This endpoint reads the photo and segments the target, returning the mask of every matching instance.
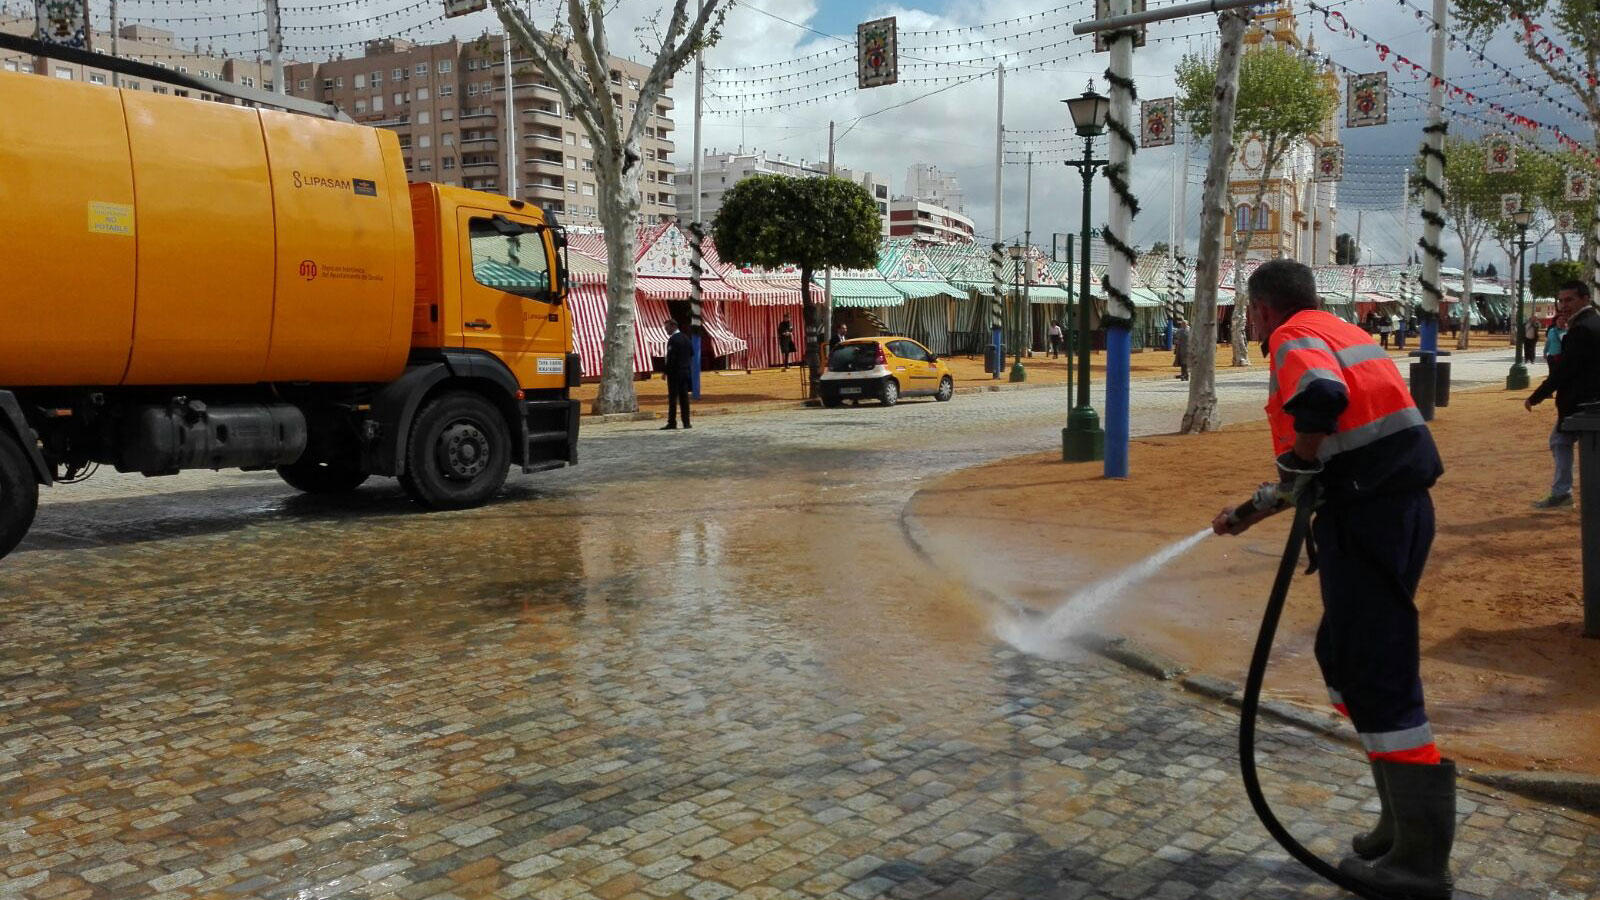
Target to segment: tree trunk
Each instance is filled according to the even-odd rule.
[[[822,331],[825,327],[824,320],[825,311],[821,304],[812,303],[811,288],[814,272],[810,267],[801,267],[801,289],[803,318],[805,330],[805,359],[809,376],[808,397],[817,398],[822,366],[821,354]]]
[[[1243,268],[1253,237],[1257,211],[1263,204],[1272,164],[1269,160],[1263,160],[1263,172],[1250,208],[1250,230],[1243,232],[1244,240],[1239,239],[1240,233],[1236,231],[1234,245],[1234,304],[1232,314],[1232,333],[1231,347],[1233,356],[1232,363],[1234,367],[1250,367],[1248,340],[1248,316],[1249,298],[1244,277]]]
[[[1458,303],[1457,318],[1459,329],[1456,346],[1457,351],[1468,349],[1470,330],[1470,309],[1474,303],[1472,299],[1473,271],[1477,256],[1475,245],[1471,250],[1463,248],[1463,281],[1462,300]]]
[[[1207,172],[1202,198],[1201,228],[1197,245],[1198,257],[1195,276],[1196,296],[1189,344],[1190,374],[1188,404],[1179,430],[1183,433],[1205,432],[1220,428],[1215,385],[1215,360],[1217,345],[1217,293],[1220,268],[1228,175],[1234,153],[1233,136],[1241,47],[1249,16],[1227,11],[1218,16],[1221,36],[1216,87],[1211,119],[1212,130]]]
[[[636,341],[636,264],[637,228],[639,205],[637,164],[619,172],[615,163],[598,164],[604,152],[596,147],[596,177],[600,219],[607,249],[607,313],[600,387],[591,410],[597,414],[636,412],[639,407],[633,381]]]

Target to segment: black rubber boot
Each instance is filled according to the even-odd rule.
[[[1394,839],[1390,851],[1379,859],[1369,862],[1353,858],[1347,859],[1340,865],[1341,871],[1369,885],[1394,900],[1449,900],[1453,895],[1453,884],[1449,869],[1449,858],[1455,830],[1455,764],[1446,759],[1437,765],[1416,765],[1379,760],[1374,764],[1383,769],[1393,816]]]
[[[1356,856],[1363,860],[1376,860],[1389,852],[1393,843],[1393,814],[1387,788],[1386,770],[1373,761],[1372,772],[1381,806],[1379,821],[1373,829],[1367,833],[1355,836],[1352,840],[1352,849]]]

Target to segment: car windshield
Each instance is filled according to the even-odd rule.
[[[871,370],[877,365],[878,347],[873,343],[863,343],[861,344],[843,344],[832,353],[829,360],[829,371],[844,372]]]

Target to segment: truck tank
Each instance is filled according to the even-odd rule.
[[[0,72],[0,244],[5,276],[0,283],[0,387],[247,384],[266,381],[380,382],[400,375],[409,349],[415,275],[409,197],[398,140],[392,132],[291,114]]]

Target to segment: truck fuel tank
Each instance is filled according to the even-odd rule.
[[[307,445],[307,425],[303,412],[293,405],[271,403],[211,403],[179,397],[164,406],[150,405],[135,406],[123,421],[119,457],[114,464],[119,471],[155,475],[172,474],[183,469],[264,468],[290,464],[298,460]]]

